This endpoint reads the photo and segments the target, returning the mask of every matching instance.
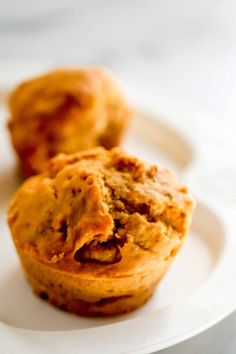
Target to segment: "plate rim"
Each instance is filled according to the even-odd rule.
[[[128,319],[117,323],[109,324],[99,327],[78,330],[58,331],[46,331],[23,329],[8,325],[0,320],[0,341],[2,345],[11,343],[12,334],[14,338],[19,334],[26,335],[34,339],[36,343],[39,338],[44,339],[50,344],[52,337],[61,333],[69,335],[73,333],[73,338],[77,344],[79,339],[75,334],[82,333],[82,337],[87,332],[100,332],[115,326],[124,327],[123,331],[126,330],[127,325],[132,325],[131,322],[140,322],[143,317],[149,317],[150,314],[146,314],[132,319]],[[116,353],[125,354],[145,354],[164,349],[191,338],[203,332],[219,322],[232,313],[236,308],[236,301],[234,301],[228,308],[223,311],[221,311],[213,318],[201,325],[197,325],[196,327],[170,338],[151,345],[130,350],[129,349]],[[215,205],[215,202],[208,200],[198,192],[201,201],[205,207],[210,208],[222,222],[226,230],[226,234],[228,238],[228,241],[233,242],[233,228],[230,226],[224,211],[219,205]],[[162,113],[158,112],[158,109],[152,108],[147,105],[147,109],[145,111],[148,115],[155,116],[162,117]],[[226,252],[232,252],[232,248],[228,247]],[[172,123],[167,121],[168,124],[173,128]],[[104,351],[104,353],[114,353],[111,351]],[[142,112],[146,106],[142,104]],[[86,354],[84,347],[82,353]],[[183,133],[180,129],[178,132],[181,134]],[[183,134],[184,138],[189,138],[184,134]],[[30,352],[31,348],[29,351],[23,351],[26,353]],[[88,353],[99,353],[94,351]],[[171,307],[178,307],[176,304]],[[5,336],[1,336],[2,333],[7,335]],[[15,351],[15,344],[12,344]],[[236,294],[236,284],[235,286],[235,296]],[[59,353],[61,349],[58,345]],[[189,301],[184,302],[185,305]],[[233,245],[236,245],[235,241]]]
[[[34,330],[19,328],[12,326],[0,321],[0,337],[2,332],[8,333],[6,337],[3,335],[2,345],[7,344],[11,341],[15,349],[15,340],[19,335],[23,336],[30,337],[33,342],[37,343],[39,338],[43,341],[44,345],[49,345],[55,338],[62,337],[63,341],[59,343],[54,347],[50,349],[50,353],[54,352],[64,353],[66,348],[63,343],[71,342],[70,346],[78,344],[82,339],[89,342],[93,339],[97,349],[99,347],[105,351],[91,351],[91,348],[82,347],[81,353],[86,354],[104,353],[127,354],[147,354],[167,348],[187,340],[203,332],[218,323],[233,312],[236,308],[236,300],[232,304],[222,311],[218,311],[212,318],[212,310],[209,314],[211,315],[209,319],[200,324],[197,324],[191,328],[164,339],[160,340],[154,344],[146,345],[142,347],[129,348],[130,344],[130,337],[126,341],[129,345],[120,351],[113,351],[114,347],[114,343],[110,344],[104,348],[103,343],[98,343],[98,338],[107,338],[115,328],[116,334],[118,329],[118,334],[122,339],[127,333],[127,329],[136,336],[136,325],[140,326],[140,333],[142,329],[144,319],[148,321],[152,320],[147,330],[151,330],[155,324],[154,318],[156,313],[160,312],[164,312],[166,308],[156,310],[151,313],[143,314],[137,317],[115,323],[107,324],[99,327],[68,330],[50,331]],[[178,312],[182,316],[198,306],[197,299],[199,295],[204,297],[206,295],[209,285],[207,281],[197,292],[180,303],[169,305],[170,311],[174,310],[171,316],[175,316]],[[232,235],[231,231],[221,215],[221,209],[214,206],[201,200],[200,204],[214,213],[217,218],[221,221],[227,235]],[[229,241],[226,252],[224,255],[224,267],[228,267],[229,259],[229,255],[233,256],[233,249],[230,241],[234,241],[230,236],[227,241]],[[26,346],[23,351],[29,354],[31,349],[27,350]],[[195,298],[196,303],[192,303],[191,298]],[[235,296],[236,294],[236,284],[235,286]],[[236,245],[236,241],[232,244]],[[180,311],[184,309],[184,313]],[[134,341],[131,345],[135,345]]]

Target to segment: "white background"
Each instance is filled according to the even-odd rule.
[[[190,107],[199,117],[199,128],[196,132],[204,137],[203,147],[207,149],[206,140],[214,140],[219,146],[217,155],[211,150],[212,158],[222,168],[210,192],[228,206],[236,206],[236,172],[235,163],[236,145],[235,141],[236,125],[236,0],[117,0],[78,1],[74,0],[36,0],[0,0],[0,70],[15,62],[19,62],[23,65],[46,62],[61,65],[69,63],[76,64],[97,64],[107,66],[116,72],[126,83],[131,91],[155,98],[161,96]],[[184,343],[163,351],[163,354],[236,354],[236,314],[234,314],[210,330]],[[202,182],[203,190],[209,188],[209,184]],[[224,153],[220,154],[221,145]],[[210,174],[206,174],[206,181]],[[226,189],[229,194],[224,194]],[[219,136],[215,135],[218,130]]]

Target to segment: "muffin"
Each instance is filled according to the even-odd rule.
[[[36,294],[59,308],[82,315],[113,315],[128,312],[137,308],[146,302],[153,293],[156,285],[168,268],[172,260],[182,245],[191,220],[194,203],[185,186],[180,184],[173,173],[166,169],[146,165],[138,159],[130,156],[118,149],[106,150],[102,148],[98,148],[70,155],[61,154],[49,161],[47,168],[42,174],[28,178],[16,193],[9,207],[8,220],[13,239],[28,280]]]
[[[8,124],[13,145],[19,158],[24,177],[40,173],[43,169],[47,160],[60,152],[72,153],[101,145],[107,149],[118,146],[131,118],[132,111],[123,98],[114,78],[103,69],[71,69],[57,70],[23,83],[12,92],[9,98],[10,119]]]

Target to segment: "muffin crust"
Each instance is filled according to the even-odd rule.
[[[148,166],[118,149],[106,151],[103,147],[71,155],[59,155],[50,161],[45,172],[26,181],[13,198],[9,210],[8,219],[14,241],[28,279],[36,293],[58,307],[83,315],[109,315],[127,312],[139,307],[148,300],[170,263],[182,244],[191,220],[194,203],[186,188],[180,184],[174,175],[168,170],[154,166]]]
[[[43,170],[46,161],[58,153],[72,153],[101,145],[108,149],[118,146],[132,116],[132,112],[122,95],[114,78],[103,69],[60,69],[23,83],[16,88],[9,97],[9,108],[10,112],[9,129],[13,145],[19,158],[23,174],[27,176],[39,173]]]

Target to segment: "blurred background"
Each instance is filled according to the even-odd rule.
[[[25,64],[32,61],[40,63],[47,62],[58,64],[69,63],[75,63],[98,64],[107,66],[114,70],[141,91],[148,90],[159,92],[194,104],[200,110],[214,116],[214,120],[229,114],[234,100],[236,87],[236,23],[235,18],[236,4],[234,0],[167,0],[121,0],[117,1],[109,0],[88,1],[84,0],[0,0],[0,57],[3,62],[21,61]]]
[[[235,140],[236,128],[235,118],[236,114],[236,2],[232,0],[144,0],[100,0],[94,1],[76,0],[0,0],[0,88],[10,81],[29,73],[51,66],[93,64],[109,67],[124,81],[128,91],[135,97],[141,97],[146,104],[160,110],[173,113],[177,109],[176,124],[184,128],[186,122],[186,134],[197,141],[203,157],[202,167],[195,166],[195,180],[191,181],[201,187],[202,192],[206,191],[229,209],[236,206],[236,144]],[[212,354],[236,354],[236,316],[233,315],[209,331],[189,341],[164,351],[163,354],[193,353]],[[181,111],[190,119],[181,122]],[[209,184],[209,179],[215,182]]]

